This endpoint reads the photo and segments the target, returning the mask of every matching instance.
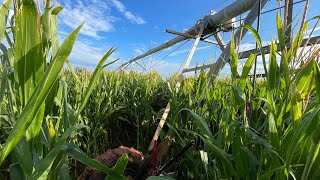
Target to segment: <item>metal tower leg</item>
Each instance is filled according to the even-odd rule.
[[[208,86],[212,86],[211,85],[215,80],[217,77],[219,73],[223,68],[225,64],[229,61],[230,55],[230,43],[229,43],[214,65],[209,71],[208,73],[208,77],[211,76]],[[244,24],[247,25],[252,25],[258,15],[258,10],[260,7],[259,2],[258,0],[247,16],[244,21]],[[244,28],[240,28],[235,34],[234,36],[235,42],[235,47],[238,47],[240,44],[240,42],[247,32],[248,30]],[[261,0],[261,9],[263,8],[268,1],[269,0]]]
[[[178,92],[182,81],[184,77],[184,70],[188,68],[195,52],[197,46],[200,40],[203,33],[204,28],[206,24],[205,22],[202,22],[202,25],[200,29],[192,47],[186,60],[180,75],[177,83],[175,87],[176,92]],[[169,102],[166,107],[161,119],[155,133],[151,142],[149,146],[148,151],[150,151],[154,148],[154,144],[157,139],[158,141],[158,138],[165,122],[166,122],[166,120],[170,111],[170,102]]]
[[[221,36],[219,32],[215,34],[214,35],[215,39],[216,39],[221,50],[224,51],[226,46],[226,45]]]

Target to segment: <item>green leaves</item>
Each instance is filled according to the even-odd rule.
[[[232,79],[234,79],[235,80],[237,76],[238,72],[238,56],[235,51],[234,42],[234,38],[232,34],[232,38],[230,44],[231,42],[230,47],[230,63],[231,71]]]
[[[118,160],[116,164],[113,168],[113,171],[114,169],[115,173],[117,173],[121,175],[123,175],[127,166],[129,158],[127,154],[123,154]],[[118,177],[117,176],[113,176],[109,175],[104,179],[109,180],[117,180]]]
[[[285,52],[286,49],[285,44],[286,41],[284,35],[282,20],[280,14],[277,13],[276,18],[277,30],[278,36],[280,47],[282,52]]]
[[[223,163],[220,165],[227,167],[224,169],[229,170],[227,171],[232,173],[227,175],[231,176],[229,175],[234,175],[236,173],[233,167],[232,163],[230,159],[230,156],[220,148],[213,144],[212,141],[209,140],[201,136],[200,137],[205,144],[207,146],[211,153],[213,153],[214,157],[220,160]]]
[[[320,103],[320,71],[319,66],[316,62],[314,65],[314,69],[315,83],[316,94],[318,98],[318,99]]]
[[[56,15],[63,10],[63,7],[59,5],[53,9],[51,13],[52,15]]]
[[[32,122],[33,118],[38,113],[39,109],[43,104],[45,99],[57,78],[67,58],[71,52],[73,45],[80,30],[82,26],[81,25],[69,35],[67,37],[61,46],[57,54],[53,59],[53,60],[33,92],[29,100],[26,105],[22,111],[5,144],[3,148],[0,153],[0,165],[15,146],[20,140]]]
[[[308,91],[310,87],[312,80],[313,74],[312,72],[317,69],[313,68],[317,66],[314,60],[313,60],[306,64],[299,72],[298,70],[298,75],[296,79],[296,86],[297,90],[301,96],[301,98],[304,98],[308,93]]]
[[[118,179],[125,179],[124,177],[116,173],[111,169],[105,166],[99,162],[95,160],[91,159],[76,146],[73,144],[68,143],[66,144],[65,145],[65,150],[68,155],[77,160],[89,166],[107,174]],[[123,157],[120,161],[120,165],[119,165],[117,170],[120,171],[124,164],[127,158],[128,157],[124,156]]]
[[[202,133],[203,133],[205,137],[212,140],[213,139],[214,139],[212,134],[209,128],[207,122],[206,124],[205,120],[200,117],[200,116],[193,112],[189,109],[188,109],[185,108],[180,111],[188,111],[194,118],[195,122],[199,128]]]
[[[36,86],[40,81],[44,73],[44,61],[42,53],[42,43],[41,39],[39,15],[37,10],[36,5],[33,0],[26,0],[21,3],[18,7],[19,11],[15,13],[15,37],[14,35],[15,43],[15,51],[14,72],[14,76],[16,88],[16,92],[20,92],[16,99],[21,108],[24,108],[28,102]],[[40,105],[38,113],[32,117],[35,117],[26,133],[27,141],[33,138],[39,133],[44,111],[44,105]]]
[[[273,41],[270,46],[270,56],[269,65],[268,82],[268,86],[270,91],[271,91],[278,88],[279,87],[280,79],[280,73],[279,68],[277,62],[277,47],[275,43]]]
[[[225,163],[226,166],[229,171],[234,174],[235,172],[228,154],[222,149],[217,146],[213,143],[214,141],[214,137],[211,132],[208,126],[208,125],[200,116],[188,109],[183,109],[180,111],[184,111],[185,110],[191,113],[191,114],[194,118],[195,122],[200,130],[204,136],[199,136],[209,149],[212,154],[218,159],[222,161],[221,162]]]
[[[52,164],[65,144],[70,135],[75,131],[87,127],[83,125],[74,125],[76,126],[72,126],[66,130],[66,131],[55,145],[51,150],[46,156],[40,163],[36,168],[34,172],[32,173],[31,178],[32,180],[36,180],[46,172],[46,174],[42,177],[47,177],[48,174],[50,169],[49,168]]]
[[[244,90],[247,79],[249,74],[256,59],[256,55],[255,54],[251,54],[248,58],[242,70],[242,73],[240,78],[239,87],[242,90]]]
[[[4,0],[1,6],[0,7],[0,42],[1,42],[5,32],[7,21],[7,19],[8,17],[11,4],[11,0]]]
[[[78,112],[79,114],[82,111],[86,104],[91,93],[92,92],[96,82],[98,79],[99,75],[103,69],[105,67],[117,61],[117,60],[111,62],[105,65],[103,65],[104,63],[108,58],[116,49],[111,48],[103,57],[99,62],[94,72],[87,88],[84,94],[83,99],[79,107]]]
[[[253,35],[254,36],[259,49],[260,50],[263,63],[263,65],[265,72],[266,76],[268,73],[266,63],[264,50],[262,48],[262,43],[261,38],[259,34],[253,27],[247,25],[243,25],[240,27],[248,29]]]

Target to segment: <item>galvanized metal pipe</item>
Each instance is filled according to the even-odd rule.
[[[231,4],[225,8],[218,12],[212,15],[208,15],[206,16],[202,19],[199,21],[203,21],[208,24],[207,25],[204,30],[203,34],[204,36],[213,33],[218,26],[231,19],[249,10],[253,7],[256,2],[256,0],[237,0],[237,1]],[[155,48],[151,49],[143,54],[138,56],[123,64],[118,68],[122,68],[128,65],[133,62],[148,56],[162,50],[174,45],[189,38],[183,36],[179,36]],[[185,33],[193,37],[195,37],[198,33],[200,29],[200,23],[198,23],[190,29]]]
[[[218,76],[219,73],[227,62],[229,62],[230,54],[230,50],[231,42],[229,42],[229,43],[216,62],[212,68],[208,73],[208,76],[212,76],[210,80],[209,81],[208,86],[210,87],[211,85],[215,80]],[[256,1],[255,5],[254,6],[245,19],[243,23],[243,24],[251,26],[256,19],[259,13],[258,8],[262,8],[261,9],[265,6],[268,1],[269,0],[263,0],[259,1]],[[248,31],[249,30],[245,28],[242,28],[238,29],[234,36],[235,44],[236,49],[240,44],[240,42],[245,35]]]

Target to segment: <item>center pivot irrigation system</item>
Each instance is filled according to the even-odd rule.
[[[128,61],[120,66],[119,69],[125,68],[131,64],[141,59],[152,55],[162,50],[170,47],[182,41],[194,39],[193,44],[185,61],[175,88],[177,93],[185,74],[185,73],[195,71],[198,69],[206,69],[210,68],[209,75],[210,79],[209,82],[209,86],[213,83],[216,78],[225,65],[225,64],[229,62],[230,54],[230,42],[226,44],[219,33],[221,31],[228,31],[234,28],[235,18],[240,15],[249,11],[245,19],[241,23],[241,25],[251,25],[257,20],[258,30],[259,32],[260,16],[261,14],[282,8],[285,8],[285,20],[284,22],[286,31],[285,34],[289,48],[289,44],[292,38],[292,17],[293,5],[305,1],[305,0],[294,2],[291,0],[285,0],[285,6],[281,7],[265,12],[260,12],[262,10],[269,0],[238,0],[218,12],[211,11],[210,14],[197,21],[196,25],[193,26],[183,33],[170,30],[165,31],[179,36],[136,57]],[[213,44],[218,45],[222,52],[221,54],[214,64],[210,64],[197,67],[189,68],[189,66],[199,41],[201,41]],[[149,152],[153,150],[155,143],[158,139],[161,130],[168,116],[170,109],[170,103],[168,103],[165,109],[156,131],[149,147]],[[240,42],[248,31],[246,28],[239,28],[234,34],[234,44],[235,48],[239,48]],[[252,52],[260,55],[260,51],[256,49],[243,52],[240,53],[239,59],[247,58]],[[311,44],[317,43],[318,37],[314,37],[309,40],[303,40]],[[266,55],[269,53],[269,47],[267,46],[262,48]],[[215,37],[216,41],[208,40],[211,35]],[[254,74],[254,79],[256,74]]]

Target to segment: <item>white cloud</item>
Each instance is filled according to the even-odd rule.
[[[69,59],[74,66],[90,68],[94,69],[100,60],[111,47],[111,46],[94,47],[93,44],[92,44],[87,41],[81,41],[77,40],[74,45],[71,54],[70,53]],[[106,62],[107,63],[112,61],[120,57],[116,50],[111,56],[110,56]],[[116,63],[106,68],[115,70],[119,65],[119,63]]]
[[[127,20],[134,24],[142,24],[146,23],[144,19],[139,16],[132,13],[132,12],[128,11],[124,4],[117,0],[111,0],[106,2],[102,1],[92,1],[86,0],[73,2],[73,1],[68,0],[63,3],[64,9],[59,15],[59,20],[60,24],[65,25],[73,29],[77,28],[81,23],[85,21],[84,25],[82,28],[80,33],[91,37],[98,38],[102,38],[98,33],[107,32],[111,32],[115,30],[115,24],[120,18],[111,15],[111,9],[114,8],[118,10],[122,15],[124,15]]]
[[[307,29],[307,33],[305,33],[309,35],[312,31],[313,29],[313,33],[320,30],[320,26],[318,26],[314,28],[314,31],[313,28],[308,30]]]
[[[256,44],[254,43],[241,43],[239,49],[240,52],[251,50],[256,48]],[[270,45],[270,41],[263,41],[262,43],[262,47]]]
[[[143,48],[134,48],[133,50],[135,54],[140,55],[144,53],[145,51],[145,49]]]
[[[133,23],[136,24],[145,24],[146,22],[143,18],[139,16],[134,14],[126,9],[126,8],[123,3],[118,0],[111,0],[112,3],[117,10],[121,13],[129,20]]]
[[[255,49],[256,45],[257,44],[251,43],[242,43],[244,44],[240,44],[239,50],[241,51],[239,52],[253,49]]]
[[[113,23],[118,19],[110,15],[110,7],[104,2],[98,1],[100,2],[92,1],[77,1],[75,2],[67,1],[63,3],[64,9],[59,15],[59,22],[73,29],[77,28],[81,23],[85,21],[85,23],[82,28],[81,33],[91,37],[100,38],[99,32],[110,32],[114,30]]]

